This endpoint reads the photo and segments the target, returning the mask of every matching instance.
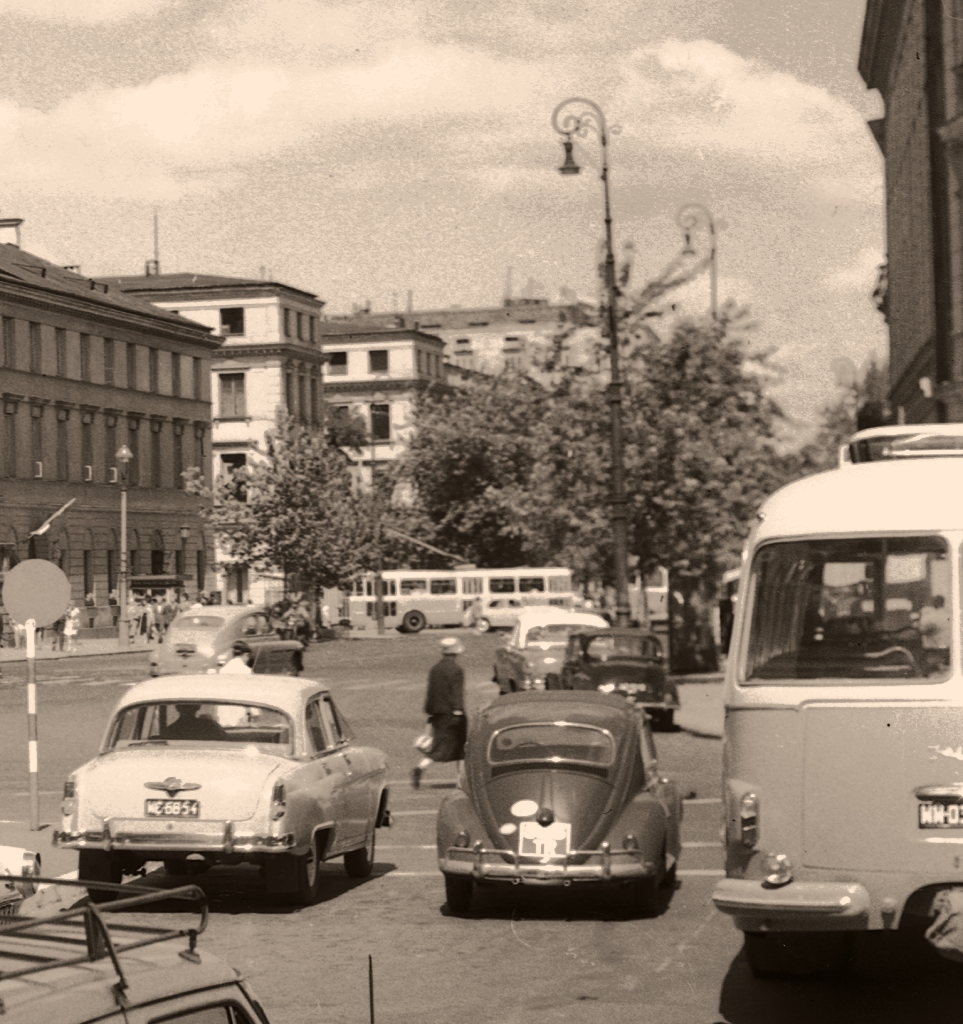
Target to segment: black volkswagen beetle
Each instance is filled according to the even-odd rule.
[[[660,641],[654,634],[638,629],[583,629],[570,635],[560,672],[546,677],[546,689],[590,690],[621,695],[647,711],[653,720],[654,727],[669,730],[673,727],[674,712],[679,706],[678,690],[675,683],[667,675]]]
[[[449,909],[456,914],[469,911],[475,884],[505,883],[556,886],[608,883],[623,886],[630,910],[644,917],[655,912],[659,886],[673,885],[680,848],[681,798],[678,787],[659,773],[653,739],[645,716],[620,697],[598,693],[528,691],[501,696],[482,712],[470,732],[459,789],[443,798],[437,820],[437,848]]]

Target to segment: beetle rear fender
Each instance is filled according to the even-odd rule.
[[[480,840],[487,846],[491,843],[486,830],[466,793],[459,791],[445,797],[440,806],[437,819],[437,843],[439,855],[443,855],[448,848],[454,845],[455,838],[462,830],[468,834],[470,844]]]
[[[670,849],[669,823],[667,814],[662,804],[649,793],[643,792],[635,796],[631,802],[627,804],[606,837],[613,849],[624,849],[626,837],[632,835],[637,840],[640,850],[649,858],[654,860],[659,857],[663,848],[678,857],[678,850]]]

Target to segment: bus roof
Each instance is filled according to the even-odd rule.
[[[963,528],[963,460],[950,458],[856,464],[821,473],[790,484],[771,495],[760,508],[756,542],[777,537],[905,532],[922,533]]]

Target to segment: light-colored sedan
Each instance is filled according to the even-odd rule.
[[[150,861],[162,861],[170,874],[197,874],[216,863],[261,865],[269,893],[287,894],[306,905],[321,898],[320,862],[341,856],[351,877],[368,877],[374,863],[375,829],[388,821],[387,756],[378,749],[358,745],[326,686],[319,682],[286,676],[204,675],[163,677],[134,685],[117,704],[100,753],[65,780],[62,827],[53,835],[54,846],[79,850],[79,876],[93,881],[118,883]],[[101,890],[90,893],[94,900],[113,898],[112,892]]]
[[[39,877],[41,868],[41,859],[39,854],[21,847],[5,846],[0,845],[0,917],[17,915],[24,900],[36,892],[36,884],[28,879]],[[25,876],[15,878],[10,876]]]

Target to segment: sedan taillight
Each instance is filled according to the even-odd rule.
[[[282,818],[286,812],[286,796],[284,783],[280,781],[274,784],[271,798],[270,817],[271,821],[276,821]]]

